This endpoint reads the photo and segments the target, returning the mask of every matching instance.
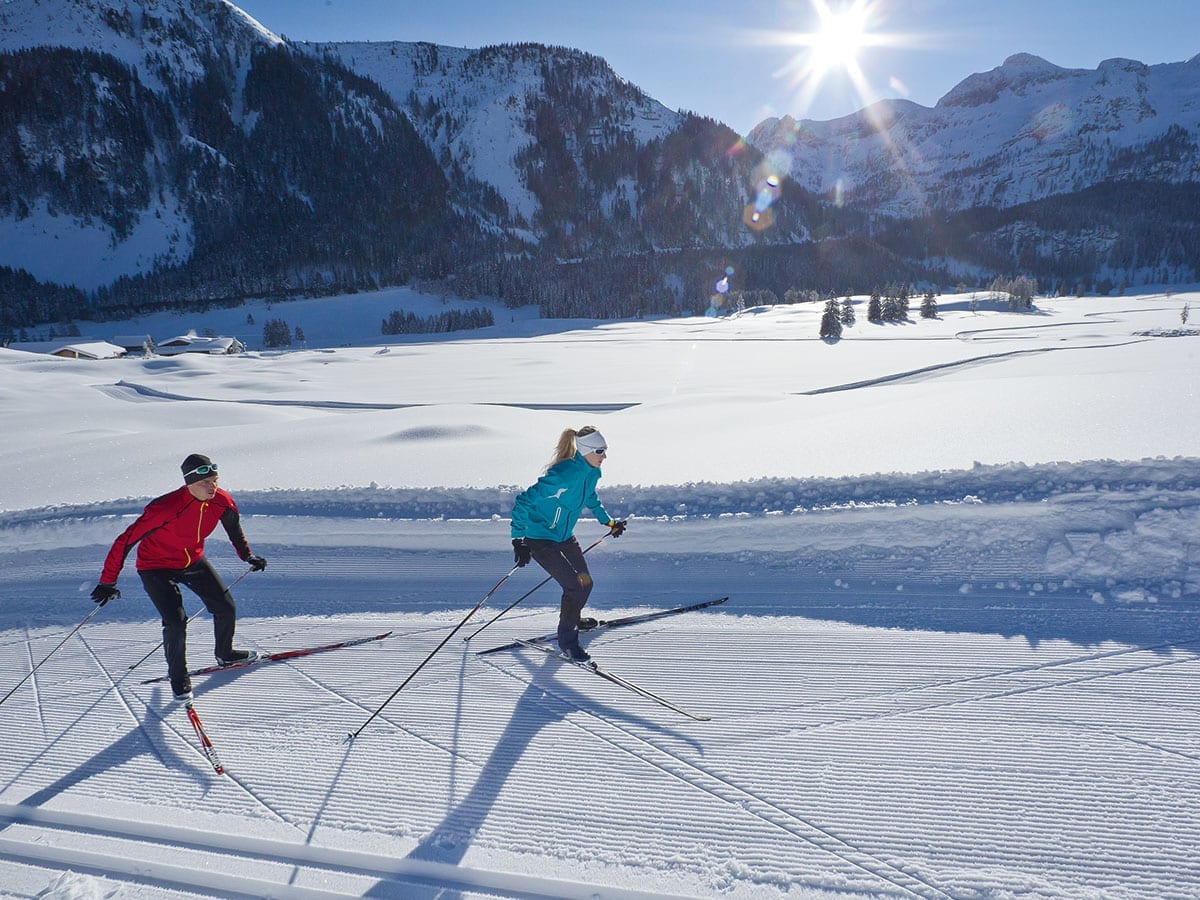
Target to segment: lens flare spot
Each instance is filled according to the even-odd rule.
[[[776,173],[769,173],[761,178],[758,185],[754,201],[746,206],[743,217],[745,223],[752,231],[763,231],[773,225],[773,213],[771,208],[781,193],[781,179]]]

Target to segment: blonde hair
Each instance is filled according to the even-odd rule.
[[[598,430],[595,426],[587,425],[577,430],[569,428],[564,430],[558,440],[554,455],[546,466],[544,471],[548,471],[551,467],[561,461],[574,458],[577,451],[576,442],[577,437],[592,433]]]

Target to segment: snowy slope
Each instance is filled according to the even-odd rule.
[[[851,327],[836,345],[815,340],[820,304],[755,310],[731,319],[582,323],[557,334],[530,320],[499,325],[490,335],[219,358],[77,361],[0,351],[0,592],[0,697],[18,683],[94,608],[87,598],[107,546],[149,497],[175,486],[180,458],[195,449],[214,455],[268,569],[238,583],[239,644],[274,651],[393,631],[372,645],[197,680],[197,706],[229,772],[215,776],[183,715],[164,704],[157,626],[131,569],[121,577],[123,591],[0,706],[0,894],[15,897],[914,897],[1188,897],[1200,888],[1195,676],[1200,675],[1200,409],[1191,377],[1200,330],[1179,322],[1190,295],[1040,301],[1033,315],[970,309],[970,298],[944,297],[939,320]],[[610,439],[600,496],[630,530],[589,551],[600,617],[731,595],[725,606],[587,638],[600,663],[710,720],[696,723],[578,670],[524,650],[477,657],[470,650],[552,628],[558,601],[547,586],[466,645],[460,639],[538,583],[541,572],[521,569],[352,743],[345,742],[511,567],[507,515],[513,491],[534,478],[560,428],[591,421]],[[215,537],[210,555],[230,582],[247,570]],[[203,615],[191,626],[191,661],[207,662],[209,624]],[[586,547],[604,532],[587,522],[577,530]]]
[[[219,60],[243,80],[254,48],[279,45],[282,40],[227,0],[186,3],[175,0],[36,0],[12,0],[0,4],[0,53],[39,48],[63,48],[107,55],[133,69],[140,84],[161,95],[170,84],[197,81]],[[110,224],[89,215],[71,215],[46,196],[29,196],[27,186],[12,185],[14,194],[28,199],[26,211],[0,216],[0,264],[24,270],[43,282],[73,285],[87,291],[110,284],[120,277],[186,262],[194,249],[193,222],[174,186],[159,180],[144,206],[133,204],[123,212],[134,219],[127,233],[115,234]],[[126,137],[108,132],[98,102],[87,124],[65,121],[54,123],[69,133],[34,134],[23,125],[18,129],[22,155],[31,162],[59,171],[80,156],[101,172],[115,168],[108,157],[121,155]],[[159,146],[143,163],[150,172],[164,164],[171,150]],[[111,194],[123,187],[118,180],[107,188]],[[241,90],[231,112],[238,118]],[[99,83],[96,94],[104,97],[108,87]],[[69,135],[70,128],[79,128],[80,135]],[[127,111],[135,118],[143,111]],[[217,156],[215,149],[198,145]],[[186,134],[183,141],[198,142]]]
[[[817,193],[836,193],[848,203],[870,204],[873,211],[903,217],[924,215],[930,208],[956,210],[979,206],[1006,207],[1056,194],[1069,193],[1109,179],[1135,178],[1171,182],[1195,181],[1200,170],[1200,56],[1184,62],[1148,66],[1134,60],[1108,59],[1095,70],[1064,69],[1031,54],[1016,54],[994,70],[969,76],[930,109],[908,101],[882,101],[856,114],[827,122],[769,118],[753,129],[747,140],[784,166],[801,185]],[[1147,144],[1170,134],[1172,127],[1180,130],[1163,151],[1146,151]]]
[[[65,47],[108,54],[136,69],[142,82],[158,91],[165,89],[164,74],[178,81],[203,77],[206,57],[231,57],[247,60],[254,46],[275,46],[283,40],[227,0],[202,0],[188,3],[181,0],[139,0],[135,3],[120,0],[10,0],[0,5],[0,53],[44,46]]]
[[[627,131],[640,146],[673,132],[684,118],[621,79],[607,66],[579,51],[530,45],[466,49],[426,43],[388,42],[347,42],[300,45],[317,54],[331,54],[347,67],[381,85],[401,109],[405,109],[450,176],[456,171],[495,187],[515,212],[531,221],[539,203],[521,179],[515,163],[517,152],[533,143],[534,102],[545,95],[544,76],[548,70],[587,59],[597,63],[595,73],[572,83],[572,90],[583,96],[591,95],[596,109],[591,128]],[[437,109],[433,115],[425,114],[425,108]]]

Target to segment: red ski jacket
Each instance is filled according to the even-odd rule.
[[[203,557],[205,540],[220,523],[224,528],[239,557],[246,561],[252,554],[241,527],[238,509],[231,495],[219,487],[214,497],[207,501],[196,500],[185,485],[150,502],[137,520],[116,539],[105,559],[100,582],[115,585],[129,551],[137,544],[136,567],[138,571],[158,569],[185,569]]]

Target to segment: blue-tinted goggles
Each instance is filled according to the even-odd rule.
[[[207,476],[211,474],[217,474],[218,466],[215,464],[200,466],[188,472],[184,473],[184,478],[193,475]]]

